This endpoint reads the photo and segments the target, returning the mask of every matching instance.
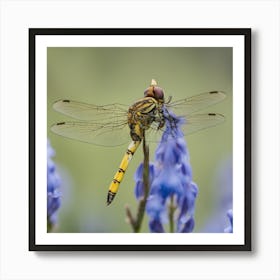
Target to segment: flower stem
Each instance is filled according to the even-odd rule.
[[[48,218],[47,221],[47,231],[48,233],[52,231],[53,225],[49,220]]]
[[[139,202],[137,215],[136,222],[135,232],[140,232],[141,225],[144,217],[145,209],[147,200],[149,193],[150,186],[149,185],[149,149],[146,143],[145,136],[143,139],[143,152],[144,156],[143,165],[143,178],[144,190],[144,194],[143,198]]]
[[[139,200],[138,208],[137,211],[136,218],[133,218],[132,214],[128,206],[126,208],[126,213],[128,220],[131,225],[133,229],[134,233],[139,233],[140,231],[144,216],[147,200],[149,193],[150,188],[149,179],[149,149],[147,145],[146,144],[145,135],[143,138],[143,152],[144,156],[143,165],[143,175],[144,193],[143,197]]]
[[[170,198],[169,211],[169,223],[170,233],[174,233],[174,215],[176,208],[176,206],[174,204],[174,196],[173,194]]]

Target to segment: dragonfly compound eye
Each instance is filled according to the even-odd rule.
[[[154,94],[154,98],[157,100],[163,100],[164,98],[164,93],[162,88],[155,86],[153,90]]]
[[[163,101],[164,97],[164,93],[162,88],[155,86],[151,86],[144,91],[144,96],[147,97],[152,97],[156,99],[158,101]]]

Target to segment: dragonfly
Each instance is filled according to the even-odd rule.
[[[130,134],[131,141],[111,182],[107,195],[107,205],[111,204],[118,191],[124,175],[133,156],[143,139],[155,139],[164,129],[166,122],[172,118],[170,112],[172,112],[186,120],[186,124],[182,128],[184,135],[190,134],[203,129],[215,126],[223,122],[225,118],[222,114],[214,113],[198,113],[196,112],[222,101],[226,96],[225,92],[221,91],[212,91],[201,93],[196,95],[172,102],[170,97],[165,101],[164,90],[158,86],[156,81],[153,78],[150,85],[144,92],[144,97],[138,100],[130,106],[117,103],[100,106],[71,100],[59,100],[53,104],[53,109],[76,120],[56,123],[51,127],[51,131],[58,135],[80,141],[102,146],[116,146],[128,143]]]

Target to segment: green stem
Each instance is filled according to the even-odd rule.
[[[48,234],[50,232],[52,232],[53,226],[53,225],[49,220],[47,217],[47,230]]]
[[[140,200],[136,217],[136,221],[134,231],[135,233],[139,233],[141,228],[142,222],[144,217],[147,200],[149,193],[150,186],[149,185],[149,149],[147,145],[146,144],[145,136],[144,135],[143,142],[143,152],[144,156],[143,165],[143,177],[144,191],[144,195],[142,199]]]
[[[176,208],[176,206],[174,204],[174,196],[172,195],[170,199],[169,210],[169,223],[170,233],[174,233],[174,215]]]
[[[142,223],[144,218],[145,210],[148,196],[149,196],[150,185],[149,182],[149,149],[147,145],[146,144],[145,135],[143,138],[143,152],[144,156],[143,165],[143,178],[144,190],[144,194],[143,198],[140,199],[139,202],[137,210],[136,218],[134,218],[128,206],[126,206],[126,214],[127,218],[133,229],[134,234],[135,233],[139,233],[141,228]]]

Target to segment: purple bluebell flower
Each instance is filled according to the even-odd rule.
[[[196,184],[192,180],[192,171],[189,160],[189,155],[185,140],[180,127],[184,122],[184,120],[169,112],[164,112],[166,116],[166,123],[164,133],[155,153],[155,160],[154,164],[150,166],[150,174],[151,172],[150,181],[151,187],[146,207],[146,211],[150,219],[149,222],[150,232],[165,232],[164,228],[164,224],[170,223],[177,223],[174,227],[174,231],[183,233],[192,232],[194,227],[194,213],[195,201],[198,191]],[[141,165],[137,170],[135,178],[139,178],[136,181],[136,193],[139,193],[139,179],[143,171],[139,172]],[[170,211],[174,211],[172,217],[173,221],[170,221]]]
[[[141,163],[138,167],[134,175],[134,179],[136,183],[135,188],[135,195],[137,200],[141,199],[144,195],[144,190],[143,173],[143,163]],[[151,182],[153,180],[154,176],[154,172],[155,172],[153,163],[149,163],[149,182]]]
[[[61,194],[59,190],[60,182],[60,178],[56,170],[56,168],[55,164],[52,159],[52,158],[55,154],[55,152],[51,146],[49,141],[48,139],[47,146],[47,216],[48,228],[49,230],[56,224],[57,220],[57,211],[60,206],[61,202]]]
[[[227,228],[225,228],[224,232],[227,233],[233,233],[233,213],[232,209],[231,209],[227,211],[227,216],[229,220],[230,224]]]

